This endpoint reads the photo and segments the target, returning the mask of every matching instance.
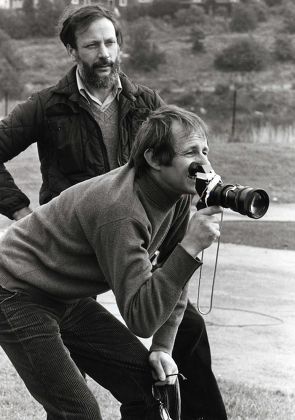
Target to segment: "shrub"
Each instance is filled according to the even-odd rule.
[[[254,71],[259,71],[263,70],[269,61],[269,53],[260,43],[256,41],[251,37],[247,37],[235,41],[227,47],[216,56],[214,62],[215,67],[220,70],[227,71],[241,71],[245,72]]]
[[[173,22],[175,26],[193,25],[195,24],[199,25],[203,25],[206,21],[206,17],[204,9],[200,7],[196,6],[192,6],[188,9],[179,9],[174,15]]]
[[[221,83],[217,83],[214,91],[216,95],[221,96],[228,96],[228,95],[230,91],[230,86],[227,84]]]
[[[295,57],[295,52],[293,44],[291,39],[283,35],[279,35],[275,38],[274,45],[274,55],[277,60],[280,61],[286,62],[287,61],[293,61]]]
[[[23,69],[24,65],[21,58],[17,53],[12,44],[10,38],[4,31],[0,30],[0,98],[4,97],[5,101],[5,114],[7,113],[8,107],[8,102],[9,98],[17,98],[21,93],[23,88],[22,84],[20,80],[21,70]]]
[[[271,7],[281,5],[283,2],[283,0],[265,0],[265,2],[267,5],[267,6]]]
[[[140,19],[134,23],[129,34],[130,39],[128,52],[130,55],[128,62],[134,67],[138,69],[146,71],[150,71],[154,69],[157,69],[159,65],[165,62],[165,57],[163,52],[161,51],[156,43],[152,41],[152,36],[153,26],[150,21],[144,19]]]
[[[16,39],[22,39],[26,38],[31,35],[30,26],[26,24],[23,14],[8,10],[5,10],[0,12],[0,28],[6,32],[11,38]]]
[[[257,27],[257,18],[255,13],[253,9],[250,5],[248,6],[243,4],[239,4],[234,7],[232,17],[230,23],[230,27],[231,31],[236,32],[247,32],[253,30]]]
[[[224,6],[219,6],[215,8],[215,12],[214,14],[215,16],[219,16],[225,18],[227,18],[229,14],[228,8]]]
[[[24,0],[23,5],[22,13],[23,23],[26,26],[27,30],[27,36],[38,36],[39,30],[38,21],[37,23],[36,14],[36,10],[34,6],[34,0]]]
[[[142,7],[138,5],[134,5],[134,6],[125,10],[125,8],[121,11],[119,12],[123,15],[121,16],[128,21],[133,21],[138,19],[149,14],[150,8],[148,7]]]
[[[5,45],[10,39],[9,35],[4,31],[5,30],[0,29],[0,49],[3,48],[3,44],[5,47]]]
[[[161,17],[170,15],[171,16],[175,14],[182,7],[178,0],[159,0],[157,1],[152,3],[150,7],[150,10],[148,14],[153,17]]]
[[[38,8],[36,13],[38,25],[38,32],[39,36],[50,37],[56,35],[56,28],[58,19],[62,12],[64,7],[64,3],[55,1],[53,3],[49,0],[39,0],[38,4]]]
[[[251,7],[253,10],[257,18],[258,22],[265,22],[268,20],[269,14],[269,9],[264,1],[258,1],[260,2],[254,1],[251,2]]]
[[[135,4],[131,7],[121,9],[120,12],[125,19],[129,21],[133,21],[145,16],[149,16],[155,18],[163,18],[167,19],[167,17],[173,17],[175,13],[183,7],[177,0],[158,0],[157,2],[149,3],[138,5]]]
[[[283,30],[289,33],[294,34],[295,32],[295,7],[293,3],[288,3],[283,9],[283,13],[282,11],[283,17]]]
[[[205,38],[205,34],[202,30],[195,27],[193,27],[191,31],[191,32],[192,50],[194,52],[205,52],[205,48],[204,44]]]

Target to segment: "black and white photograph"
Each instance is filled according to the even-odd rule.
[[[295,0],[0,0],[0,420],[295,420]]]

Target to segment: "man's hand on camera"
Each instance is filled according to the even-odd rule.
[[[203,250],[209,247],[215,239],[216,240],[220,235],[220,218],[219,216],[223,211],[222,207],[218,206],[211,206],[200,210],[194,213],[190,220],[187,231],[181,243],[182,247],[190,254],[195,257]]]
[[[176,364],[173,359],[169,354],[162,351],[152,351],[149,356],[149,362],[152,368],[152,376],[155,381],[155,385],[160,386],[169,385],[173,385],[177,379],[178,369]]]

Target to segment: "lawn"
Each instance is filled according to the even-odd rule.
[[[295,250],[295,223],[283,222],[260,221],[256,220],[252,222],[248,221],[236,221],[232,222],[224,220],[222,228],[222,242],[227,243],[232,243],[234,244],[261,247],[272,249],[276,249]],[[295,221],[295,214],[294,219]]]
[[[271,391],[262,389],[258,387],[252,387],[241,385],[228,381],[220,380],[219,385],[225,400],[228,413],[229,420],[290,420],[294,419],[295,396],[279,391]],[[0,348],[1,382],[3,386],[1,387],[0,396],[1,420],[45,420],[46,416],[41,406],[33,400],[18,376],[11,367],[5,356],[3,356]],[[115,420],[120,418],[118,402],[104,389],[88,378],[88,384],[99,402],[102,415],[104,420]]]

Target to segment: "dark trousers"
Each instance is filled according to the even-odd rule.
[[[80,371],[84,371],[98,383],[110,391],[121,404],[121,415],[123,420],[160,420],[158,407],[152,395],[152,379],[148,359],[148,351],[137,338],[119,321],[103,307],[91,298],[85,298],[71,304],[61,303],[44,296],[33,296],[19,292],[13,293],[0,288],[0,343],[9,358],[34,398],[42,404],[47,413],[47,420],[98,420],[102,418],[96,401]],[[193,307],[189,305],[178,333],[173,356],[181,371],[189,380],[180,383],[183,413],[182,418],[196,420],[200,418],[216,420],[226,420],[224,407],[211,367],[210,352],[203,320]]]

